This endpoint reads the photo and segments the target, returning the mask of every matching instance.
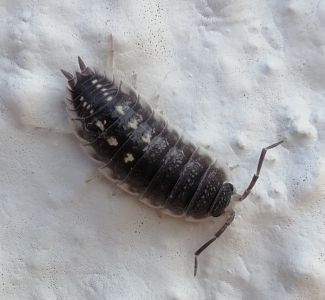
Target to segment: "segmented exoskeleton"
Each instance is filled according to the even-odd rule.
[[[138,196],[140,200],[169,214],[193,220],[201,220],[226,214],[227,218],[225,224],[217,232],[214,237],[195,252],[195,275],[197,270],[197,256],[209,245],[221,235],[234,218],[235,214],[230,205],[231,196],[235,200],[241,201],[247,197],[254,185],[259,175],[266,151],[282,143],[281,141],[263,149],[259,161],[256,173],[245,192],[241,195],[235,194],[233,185],[227,182],[227,177],[225,172],[210,155],[186,139],[163,118],[153,110],[149,104],[128,87],[97,73],[88,68],[79,56],[79,63],[81,71],[76,73],[76,78],[67,71],[62,71],[67,79],[70,87],[71,99],[67,99],[68,110],[76,135],[82,142],[82,146],[93,160],[101,164],[100,171],[108,178],[130,193]]]

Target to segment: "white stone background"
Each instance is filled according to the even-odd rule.
[[[212,0],[66,1],[0,0],[0,267],[0,299],[230,299],[325,299],[325,101],[325,1],[241,0]],[[149,98],[158,92],[160,100],[152,104],[172,122],[183,129],[188,137],[199,144],[207,146],[231,169],[231,179],[239,192],[245,188],[254,172],[261,148],[284,138],[284,144],[268,153],[260,179],[249,198],[237,207],[235,220],[222,237],[200,256],[198,276],[193,278],[193,252],[213,235],[220,223],[189,223],[167,216],[159,217],[154,210],[145,206],[101,178],[86,182],[95,172],[95,166],[83,153],[69,128],[63,102],[67,83],[58,69],[76,70],[78,54],[90,65],[104,72],[108,59],[108,39],[111,32],[115,39],[115,71],[128,82],[136,82],[138,92]]]

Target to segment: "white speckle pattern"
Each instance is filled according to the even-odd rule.
[[[89,103],[88,106],[86,108],[87,110],[90,109],[91,105]]]
[[[127,153],[125,157],[124,158],[124,162],[126,163],[134,161],[134,157],[131,153]]]
[[[83,101],[82,107],[85,107],[87,104],[86,100],[84,103]]]
[[[106,96],[110,93],[106,92],[102,95]]]
[[[108,101],[108,102],[112,100],[113,98],[113,96],[110,96],[105,99]]]
[[[136,129],[138,126],[138,122],[136,118],[131,119],[128,123],[128,127],[134,129]]]
[[[92,84],[95,84],[99,81],[97,79],[93,79],[92,82]]]
[[[146,143],[150,143],[152,136],[151,132],[145,132],[142,137],[142,141],[144,141]]]
[[[96,126],[102,131],[104,131],[104,127],[103,123],[99,120],[96,122]]]
[[[102,88],[101,91],[103,92],[107,91],[107,88]]]
[[[90,114],[93,114],[94,112],[94,110],[92,108],[90,111]]]
[[[102,86],[102,84],[97,84],[96,87],[98,89],[100,89]]]
[[[114,136],[111,136],[107,138],[107,141],[109,145],[113,146],[117,146],[118,145],[118,141],[117,140]]]
[[[117,105],[115,108],[115,109],[119,114],[124,115],[125,114],[124,109],[124,107],[120,105]]]

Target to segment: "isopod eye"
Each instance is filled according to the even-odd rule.
[[[211,209],[211,214],[213,217],[217,217],[221,215],[224,211],[227,206],[229,205],[231,197],[234,192],[234,188],[232,184],[230,183],[224,183],[220,189],[215,199]]]
[[[227,186],[227,189],[232,192],[234,192],[234,186],[230,183],[225,183],[224,186]]]

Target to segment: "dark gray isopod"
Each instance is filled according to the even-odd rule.
[[[87,67],[79,57],[79,64],[81,71],[76,73],[76,77],[66,71],[61,70],[68,81],[72,98],[66,100],[68,112],[73,125],[76,136],[82,141],[82,145],[90,157],[101,164],[100,170],[108,178],[130,193],[138,196],[140,200],[153,207],[159,208],[164,212],[174,216],[183,217],[189,220],[199,220],[226,215],[226,222],[215,234],[213,238],[198,249],[195,253],[195,261],[194,276],[197,270],[197,256],[207,247],[221,235],[234,219],[235,214],[230,205],[231,200],[236,201],[242,201],[247,197],[258,179],[265,155],[268,149],[274,148],[284,141],[279,142],[262,149],[256,172],[247,188],[242,195],[236,194],[233,185],[227,182],[226,174],[209,155],[183,137],[130,88],[121,84],[117,84]]]

